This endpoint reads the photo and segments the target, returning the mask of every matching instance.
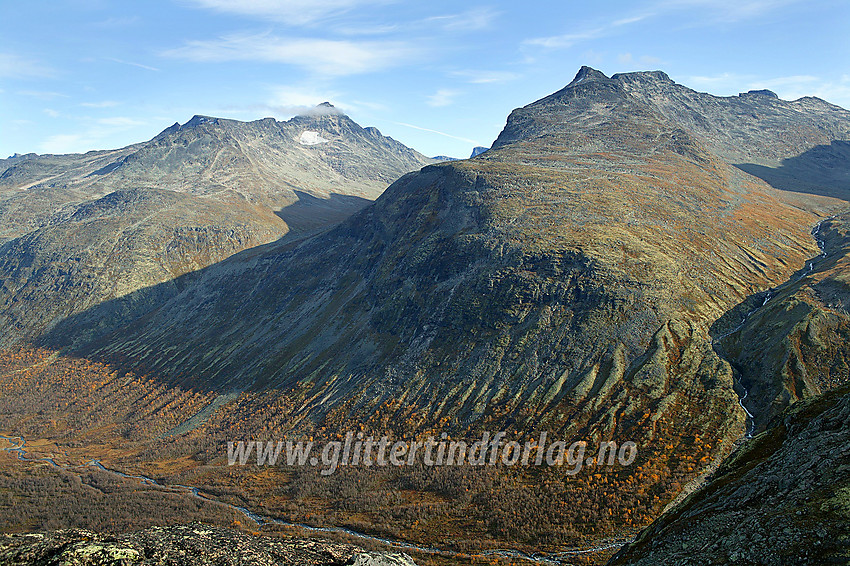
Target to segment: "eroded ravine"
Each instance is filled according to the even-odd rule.
[[[771,301],[777,294],[777,289],[792,283],[802,280],[814,271],[814,263],[817,258],[813,258],[805,263],[804,269],[796,276],[776,288],[771,288],[763,292],[763,297],[760,304],[744,314],[740,323],[730,330],[714,338],[711,343],[719,356],[728,360],[724,354],[721,342],[725,339],[742,330],[753,315],[757,313]],[[749,395],[749,391],[742,381],[736,375],[735,382],[740,390],[738,402],[747,415],[746,432],[744,438],[752,438],[755,428],[755,416],[748,408],[745,403]],[[819,221],[812,229],[811,233],[820,251],[819,259],[827,256],[826,244],[821,235],[821,228],[824,222],[834,219],[834,215]]]

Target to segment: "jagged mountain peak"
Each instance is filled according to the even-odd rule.
[[[574,87],[580,84],[590,82],[615,82],[630,81],[653,82],[660,82],[673,83],[672,79],[664,72],[659,70],[649,71],[639,71],[623,73],[617,73],[609,77],[600,71],[584,64],[579,70],[572,81],[568,84],[566,88]]]
[[[774,92],[764,89],[754,90],[735,96],[719,96],[698,92],[673,80],[663,71],[645,71],[614,74],[610,76],[584,65],[569,84],[559,91],[512,112],[503,131],[493,145],[494,150],[517,142],[559,136],[562,144],[572,140],[577,128],[575,120],[617,123],[620,137],[663,124],[664,129],[674,132],[677,141],[686,135],[727,161],[740,164],[759,163],[776,167],[785,159],[800,155],[819,145],[828,145],[834,139],[847,139],[849,111],[809,96],[792,102],[780,99]],[[613,141],[609,133],[589,139],[589,130],[583,133],[584,140],[601,147],[611,143],[622,149],[623,139]],[[772,135],[777,130],[783,131],[782,135]],[[804,120],[801,113],[810,114]]]
[[[568,86],[573,86],[580,83],[592,80],[611,80],[604,73],[591,67],[584,65],[579,70],[573,80],[569,84]]]
[[[191,126],[209,123],[215,124],[219,124],[221,119],[215,117],[203,115],[199,115],[195,114],[184,126]]]
[[[325,101],[297,115],[296,118],[305,117],[330,116],[338,116],[348,118],[348,116],[342,111],[329,102]]]

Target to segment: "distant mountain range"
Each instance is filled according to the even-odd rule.
[[[16,330],[0,339],[2,345],[20,337],[33,337],[70,314],[160,283],[168,287],[176,278],[218,262],[239,251],[287,237],[291,239],[331,226],[370,203],[396,178],[433,161],[371,128],[362,128],[326,102],[309,114],[280,123],[271,118],[248,123],[196,115],[184,125],[174,124],[149,141],[117,150],[70,155],[28,155],[0,161],[0,270],[3,323]]]

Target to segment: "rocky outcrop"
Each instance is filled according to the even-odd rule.
[[[0,540],[0,560],[8,566],[183,566],[189,564],[196,566],[345,566],[416,566],[411,558],[403,553],[369,552],[351,545],[318,540],[296,539],[252,535],[239,531],[210,525],[194,524],[185,526],[155,527],[140,531],[116,535],[79,530],[68,530],[20,535],[4,535]]]

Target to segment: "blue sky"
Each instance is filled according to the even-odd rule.
[[[363,126],[370,125],[428,155],[468,156],[474,145],[491,145],[510,111],[564,87],[583,63],[609,73],[662,69],[678,82],[721,96],[756,88],[769,88],[788,100],[811,94],[850,109],[850,4],[845,0],[665,0],[617,2],[531,1],[471,2],[367,0],[0,0],[0,157],[16,152],[62,153],[119,147],[151,138],[167,126],[201,114],[249,120],[270,116],[285,120],[306,107],[330,100]]]

